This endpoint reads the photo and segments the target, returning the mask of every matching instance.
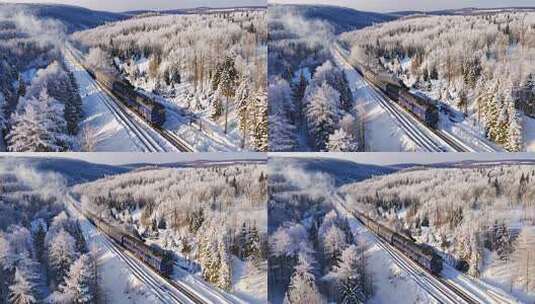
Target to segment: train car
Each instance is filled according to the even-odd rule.
[[[172,255],[166,251],[158,247],[154,246],[148,246],[142,241],[126,234],[122,236],[122,245],[133,253],[140,259],[149,265],[158,272],[168,277],[172,274],[173,268],[174,263],[173,262]]]
[[[357,63],[354,67],[363,77],[377,87],[391,99],[399,104],[414,115],[421,121],[432,128],[437,128],[439,117],[439,113],[438,108],[434,102],[422,96],[411,93],[407,87],[398,79],[390,75],[386,72],[378,72]]]
[[[443,265],[442,259],[431,247],[418,244],[411,240],[381,224],[373,220],[366,215],[357,211],[353,211],[354,215],[369,229],[377,235],[388,242],[396,248],[398,249],[422,266],[427,269],[432,273],[438,275],[442,271]]]
[[[114,226],[103,220],[98,216],[90,211],[86,211],[85,214],[89,221],[111,238],[118,244],[130,251],[137,257],[159,273],[167,277],[169,277],[173,272],[174,263],[172,254],[168,251],[155,246],[148,246],[143,241],[136,238],[115,226]]]
[[[439,120],[439,114],[437,106],[432,101],[412,93],[407,90],[402,90],[399,95],[398,103],[408,110],[413,114],[421,121],[425,123],[432,128],[436,128]]]
[[[161,127],[165,123],[166,117],[165,110],[163,106],[148,96],[137,92],[136,88],[130,84],[127,80],[121,78],[100,70],[93,70],[86,68],[92,77],[107,88],[121,100],[125,105],[133,110],[141,116],[144,120],[157,127]]]

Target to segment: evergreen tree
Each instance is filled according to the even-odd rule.
[[[315,281],[315,276],[313,273],[313,268],[311,258],[301,253],[298,258],[298,263],[296,266],[290,282],[289,288],[285,296],[284,303],[287,304],[300,304],[304,303],[311,304],[316,304],[325,303],[325,302],[318,290]]]
[[[225,127],[224,131],[227,135],[228,127],[229,99],[235,96],[238,76],[238,72],[235,66],[234,60],[229,56],[227,56],[224,61],[221,72],[219,84],[218,88],[219,88],[223,96],[225,96]]]
[[[326,149],[326,144],[329,137],[334,131],[339,119],[339,111],[337,105],[339,98],[339,93],[326,83],[314,89],[310,94],[306,111],[307,121],[310,135],[317,149],[322,151]]]
[[[56,282],[62,282],[66,274],[69,270],[70,266],[76,259],[78,255],[76,248],[75,240],[69,233],[62,229],[54,236],[54,237],[50,242],[48,249],[48,264],[53,273]]]
[[[288,121],[286,117],[285,117],[276,113],[269,116],[269,151],[276,152],[287,152],[292,151],[297,147],[296,140],[296,130],[295,126]]]
[[[508,123],[508,131],[507,142],[506,147],[508,151],[513,152],[518,152],[522,150],[523,146],[523,137],[521,117],[515,107],[513,102],[511,101],[508,105],[509,122]]]
[[[14,282],[9,288],[9,302],[13,304],[29,304],[38,303],[37,298],[35,292],[35,287],[28,278],[26,273],[18,268],[16,268],[15,273]]]
[[[30,151],[41,152],[58,152],[65,151],[68,147],[69,138],[66,135],[66,123],[63,117],[63,106],[59,102],[48,95],[46,89],[42,89],[38,99],[32,97],[28,100],[24,101],[24,108],[22,113],[16,113],[12,119],[12,128],[7,137],[8,145],[9,150],[15,152],[26,152]]]
[[[344,129],[337,129],[334,133],[330,135],[327,145],[327,150],[331,152],[354,152],[358,151],[358,144],[354,138],[350,135],[346,133]]]
[[[268,152],[269,142],[268,138],[269,134],[269,122],[267,102],[267,96],[266,92],[261,90],[256,94],[255,99],[255,106],[257,113],[256,123],[255,127],[254,136],[254,147],[256,151],[261,152]]]
[[[83,255],[72,264],[67,275],[64,283],[59,286],[59,290],[53,296],[58,302],[83,304],[86,303],[96,303],[96,290],[97,286],[96,269],[95,261],[91,255],[86,254]]]

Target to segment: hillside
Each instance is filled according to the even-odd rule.
[[[354,30],[369,26],[378,23],[386,22],[394,20],[399,17],[394,14],[384,14],[380,13],[355,10],[350,8],[326,5],[280,5],[284,9],[290,11],[309,20],[317,20],[327,22],[333,26],[335,35],[344,32]]]
[[[96,11],[77,6],[54,4],[10,4],[0,3],[0,9],[8,13],[23,12],[29,15],[32,15],[40,19],[51,19],[59,21],[64,24],[67,32],[70,33],[95,27],[106,23],[125,19],[129,17],[129,16],[125,14],[100,11]]]

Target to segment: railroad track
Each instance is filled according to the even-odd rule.
[[[144,125],[159,135],[173,146],[179,151],[184,152],[195,152],[195,149],[185,141],[172,132],[163,128],[152,126],[144,122],[143,118],[139,114],[125,106],[110,90],[91,77],[86,73],[86,77],[91,78],[90,81],[96,85],[101,91],[105,92],[109,99],[99,95],[99,98],[118,120],[130,130],[141,142],[146,152],[168,152],[165,148],[158,144],[151,136],[147,134],[139,124],[140,123],[132,121],[132,116],[136,117],[138,121],[143,121]],[[73,59],[73,63],[83,70],[86,70],[81,63],[81,60],[69,46],[69,50],[68,50]]]
[[[213,303],[205,299],[203,299],[182,285],[167,278],[162,277],[156,273],[147,265],[129,253],[113,239],[88,221],[88,223],[101,233],[98,236],[100,241],[106,248],[112,252],[122,261],[126,264],[134,276],[149,287],[155,296],[159,300],[163,303],[168,304],[178,303],[182,304],[186,303],[201,304]],[[174,288],[182,295],[186,297],[186,298],[176,295],[171,289],[156,278],[155,276],[159,277],[159,279],[163,280]],[[71,197],[70,200],[70,204],[81,216],[86,217]]]
[[[371,92],[380,104],[398,123],[405,132],[409,138],[419,146],[429,152],[445,152],[443,148],[433,139],[415,125],[415,122],[411,122],[403,113],[410,115],[412,119],[421,124],[421,122],[411,113],[406,111],[388,97],[376,86],[365,78],[357,71],[365,83],[371,88]],[[449,146],[449,148],[456,152],[475,152],[474,150],[461,143],[455,138],[448,134],[444,134],[441,130],[435,130],[424,125],[424,127]],[[342,59],[349,65],[343,53],[347,53],[344,49],[337,45],[334,49]]]

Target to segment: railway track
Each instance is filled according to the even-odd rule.
[[[109,99],[99,95],[99,98],[116,118],[134,134],[141,142],[146,152],[170,152],[160,145],[149,135],[144,131],[139,122],[133,120],[132,116],[136,117],[138,121],[143,121],[145,126],[159,135],[173,146],[180,152],[195,152],[194,148],[178,136],[172,132],[163,128],[152,126],[144,122],[143,118],[139,114],[125,106],[110,90],[92,78],[86,73],[86,77],[91,78],[90,81],[96,85],[101,91],[105,92]],[[81,69],[86,70],[80,62],[81,62],[80,56],[75,54],[71,47],[67,47],[69,53],[73,59],[73,63]]]
[[[499,300],[494,302],[490,302],[473,294],[469,293],[442,277],[432,274],[427,270],[411,259],[402,252],[380,236],[370,231],[374,236],[377,241],[378,246],[387,252],[397,265],[407,273],[414,280],[416,284],[429,293],[430,296],[440,303],[449,304],[501,304],[506,302]],[[335,192],[333,196],[338,205],[349,214],[351,214],[360,224],[365,226],[361,220],[353,215],[346,207],[342,198]]]
[[[127,252],[128,251],[118,244],[109,236],[88,221],[88,224],[92,225],[97,230],[101,232],[98,237],[101,242],[109,251],[114,253],[118,258],[126,264],[134,276],[149,287],[157,299],[166,304],[178,303],[181,304],[189,303],[198,304],[214,303],[202,298],[185,287],[178,283],[163,277],[156,273],[148,266],[146,264]],[[81,216],[86,217],[71,197],[69,203]],[[177,295],[174,291],[160,280],[163,280],[177,290],[181,296]]]
[[[372,89],[370,90],[382,107],[384,109],[394,118],[405,132],[409,138],[419,146],[428,152],[446,152],[433,138],[421,130],[415,125],[418,124],[423,125],[412,113],[407,112],[387,96],[376,86],[367,80],[359,73],[363,81]],[[452,151],[459,152],[478,152],[464,144],[459,140],[451,135],[441,130],[435,130],[424,125],[425,129],[432,133],[447,145]],[[349,65],[343,53],[348,53],[338,45],[334,47],[334,51],[340,56],[343,61]],[[410,121],[406,114],[411,117],[413,121]]]

